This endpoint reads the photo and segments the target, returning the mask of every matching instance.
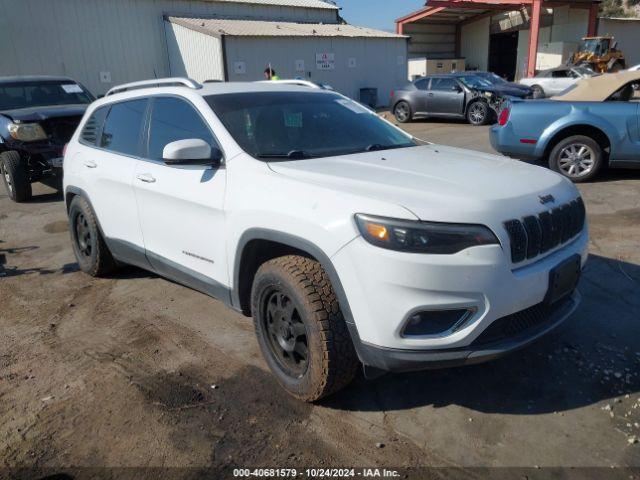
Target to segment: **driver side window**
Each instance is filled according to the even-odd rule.
[[[200,139],[205,141],[213,148],[219,147],[210,130],[200,115],[191,104],[177,97],[158,97],[153,100],[149,129],[147,157],[153,160],[162,161],[164,147],[171,142],[187,139]]]

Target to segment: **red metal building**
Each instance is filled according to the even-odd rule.
[[[577,42],[580,36],[596,34],[597,24],[598,0],[427,0],[425,7],[396,20],[396,27],[397,33],[411,35],[409,26],[422,25],[442,26],[441,30],[447,26],[451,27],[446,33],[455,32],[455,56],[460,57],[462,48],[464,27],[483,18],[493,18],[497,15],[504,15],[509,12],[520,12],[526,20],[525,26],[529,31],[526,72],[526,76],[531,76],[535,73],[541,26],[544,19],[556,9],[566,8],[571,11],[580,10],[578,17],[582,20],[566,29],[565,36],[569,36]],[[582,24],[583,28],[575,26]]]

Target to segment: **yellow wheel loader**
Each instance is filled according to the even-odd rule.
[[[611,36],[599,36],[597,37],[584,37],[577,51],[572,56],[569,62],[573,65],[584,65],[599,73],[616,72],[626,68],[626,64],[623,52],[618,50],[616,40]]]

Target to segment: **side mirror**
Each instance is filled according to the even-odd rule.
[[[452,91],[460,93],[462,90],[462,88],[458,85],[453,85],[451,88]]]
[[[217,148],[212,148],[208,143],[201,139],[185,139],[172,142],[166,145],[163,150],[163,159],[166,165],[203,165],[218,166],[222,159],[222,152]]]

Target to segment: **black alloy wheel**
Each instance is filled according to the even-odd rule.
[[[263,314],[264,327],[268,335],[268,344],[271,352],[282,370],[289,376],[293,378],[299,378],[304,375],[308,367],[309,355],[307,331],[300,314],[300,310],[289,296],[277,287],[264,295]]]

